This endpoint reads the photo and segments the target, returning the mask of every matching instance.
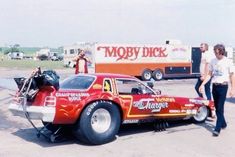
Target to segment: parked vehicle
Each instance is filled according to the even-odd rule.
[[[9,106],[10,111],[15,115],[26,116],[30,121],[34,119],[41,120],[47,129],[55,132],[64,127],[69,126],[78,139],[86,143],[93,144],[103,144],[115,140],[115,135],[119,132],[120,125],[130,123],[139,123],[148,121],[167,121],[179,119],[191,119],[197,123],[202,123],[210,116],[214,116],[214,106],[213,102],[199,98],[188,98],[162,95],[159,90],[154,90],[149,86],[132,76],[117,74],[80,74],[71,76],[66,79],[58,86],[58,77],[53,73],[44,72],[45,77],[33,77],[24,81],[18,79],[18,83],[20,90],[15,97],[15,102]]]
[[[74,68],[76,64],[76,62],[74,60],[75,57],[79,54],[81,49],[85,51],[86,56],[92,61],[92,64],[89,63],[88,66],[94,67],[94,60],[93,58],[95,46],[96,43],[88,42],[80,42],[82,43],[77,43],[72,45],[68,45],[63,47],[64,51],[63,55],[64,59],[63,58],[65,68],[66,67],[70,67]]]
[[[165,78],[196,78],[200,76],[199,66],[201,59],[201,55],[200,48],[182,44],[180,42],[176,42],[166,41],[166,44],[122,44],[114,43],[110,44],[106,43],[90,43],[78,44],[64,47],[64,64],[69,67],[75,67],[74,57],[78,54],[78,49],[84,49],[92,62],[90,66],[94,67],[96,73],[113,73],[124,74],[138,77],[146,81],[153,79],[157,81],[161,80]],[[226,51],[228,52],[228,58],[233,59],[233,49],[230,47],[226,47]],[[209,47],[209,54],[214,56],[213,47]]]
[[[14,59],[19,60],[23,59],[24,55],[24,53],[22,52],[11,52],[7,54],[9,55],[7,56],[11,59]]]
[[[50,57],[51,60],[54,61],[62,61],[63,59],[63,55],[58,53],[53,53]]]
[[[155,45],[133,44],[97,44],[95,50],[95,72],[102,72],[117,73],[126,74],[139,77],[143,80],[149,80],[152,78],[157,81],[164,78],[187,77],[196,77],[199,73],[199,68],[191,69],[198,66],[195,61],[192,65],[192,60],[200,60],[200,53],[196,52],[193,57],[191,51],[192,47],[188,46],[180,44],[181,45]]]

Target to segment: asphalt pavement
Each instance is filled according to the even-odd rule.
[[[227,99],[225,107],[225,115],[228,122],[228,127],[222,131],[219,137],[212,137],[212,131],[216,121],[213,119],[209,119],[203,124],[193,124],[187,121],[178,121],[170,124],[170,127],[165,131],[159,132],[155,132],[151,124],[131,125],[122,125],[115,141],[99,146],[95,146],[85,145],[77,140],[70,134],[64,134],[60,141],[53,143],[42,137],[38,138],[36,132],[26,119],[13,116],[8,110],[8,106],[12,100],[12,95],[15,91],[10,87],[13,87],[11,78],[5,79],[0,79],[0,140],[0,157],[40,157],[44,156],[69,157],[82,157],[86,156],[93,157],[103,157],[107,156],[118,157],[154,157],[161,156],[170,157],[174,156],[187,157],[235,157],[235,147],[234,143],[235,135],[235,105],[233,99]],[[189,80],[167,80],[156,82],[154,88],[162,90],[162,93],[176,96],[195,97],[197,96],[194,90],[195,79],[191,79]],[[42,126],[41,121],[35,121],[36,125],[40,127]]]

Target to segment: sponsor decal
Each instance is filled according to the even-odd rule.
[[[140,121],[137,119],[134,119],[130,120],[125,120],[124,119],[123,124],[127,124],[138,123]]]
[[[164,97],[166,98],[162,97],[160,98],[156,98],[156,101],[159,102],[175,102],[175,99],[174,98]]]
[[[72,102],[81,100],[81,97],[87,97],[91,95],[87,93],[56,93],[56,97],[67,97],[70,102]]]
[[[182,47],[175,47],[177,48],[173,48],[172,51],[175,52],[186,52],[188,50],[186,48]]]
[[[169,113],[180,113],[182,111],[178,110],[169,110]]]
[[[150,112],[159,112],[162,110],[160,109],[168,108],[168,102],[157,102],[153,100],[155,99],[142,99],[139,101],[137,101],[133,103],[134,105],[134,107],[136,107],[141,110],[153,110]]]
[[[102,89],[102,85],[100,84],[94,84],[93,87],[93,89]]]
[[[82,99],[79,97],[74,96],[72,97],[68,97],[68,99],[70,102],[79,101]]]
[[[207,100],[202,100],[194,99],[190,99],[188,100],[192,103],[203,105],[209,106],[207,105],[209,105],[209,101]]]
[[[182,108],[181,112],[184,113],[187,111],[183,109]]]
[[[187,115],[188,114],[192,114],[195,115],[197,112],[198,111],[194,109],[192,110],[186,110]]]
[[[196,105],[194,104],[186,104],[183,106],[190,107],[194,107]]]

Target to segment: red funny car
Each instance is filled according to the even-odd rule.
[[[62,127],[68,125],[72,126],[73,132],[80,137],[82,141],[92,144],[101,144],[109,142],[113,140],[118,132],[120,125],[126,123],[137,123],[152,120],[159,120],[188,119],[192,118],[196,122],[204,122],[208,116],[213,116],[214,110],[214,105],[212,101],[196,98],[187,98],[162,95],[157,91],[154,90],[149,86],[134,77],[116,74],[80,74],[69,77],[60,83],[60,87],[51,85],[44,85],[36,89],[29,85],[31,87],[26,88],[25,84],[34,83],[28,79],[23,82],[26,82],[16,96],[14,102],[9,107],[10,111],[15,115],[22,115],[27,117],[32,123],[31,119],[41,120],[47,129],[54,130],[60,126]]]

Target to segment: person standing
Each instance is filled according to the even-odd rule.
[[[218,44],[214,46],[214,48],[215,58],[210,62],[209,67],[209,71],[208,75],[207,75],[199,88],[199,91],[202,92],[205,85],[212,77],[212,93],[216,110],[216,114],[217,118],[216,125],[213,132],[213,136],[219,136],[221,129],[226,129],[227,125],[224,115],[224,107],[226,96],[227,94],[229,81],[231,82],[231,86],[229,94],[233,98],[235,94],[235,82],[234,67],[232,61],[228,59],[225,55],[225,49],[224,45],[220,44]]]
[[[199,96],[199,97],[203,97],[203,95],[199,90],[200,85],[201,85],[209,71],[209,64],[212,58],[209,55],[208,48],[208,44],[206,43],[202,43],[200,46],[201,54],[200,71],[200,77],[199,77],[195,86],[195,89]],[[207,98],[207,100],[211,100],[211,80],[209,80],[205,85],[205,94]]]
[[[75,57],[74,60],[76,63],[75,70],[75,74],[82,73],[88,73],[88,63],[91,63],[90,59],[86,56],[84,50],[79,49],[79,53],[78,56]]]

